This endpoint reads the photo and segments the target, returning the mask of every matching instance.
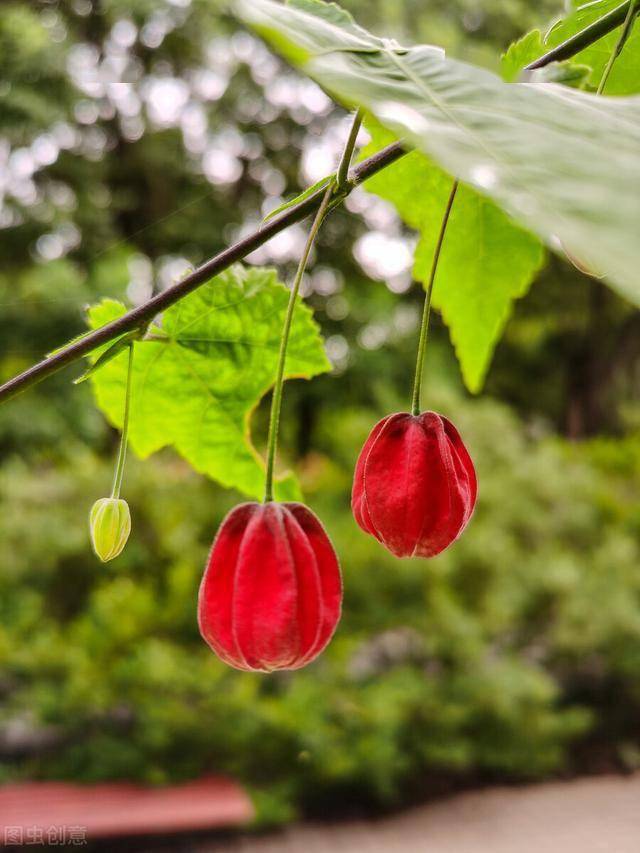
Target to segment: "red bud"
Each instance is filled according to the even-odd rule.
[[[364,531],[371,534],[395,555],[431,557],[441,552],[460,536],[473,511],[477,494],[477,482],[473,463],[456,429],[450,421],[434,412],[427,411],[417,416],[406,413],[395,413],[384,418],[373,428],[361,452],[356,465],[352,495],[352,508],[356,521]]]
[[[300,668],[314,659],[328,644],[340,618],[342,591],[339,563],[326,532],[317,517],[306,507],[298,503],[252,503],[238,505],[226,516],[215,538],[200,589],[198,607],[199,628],[203,638],[223,661],[238,669],[264,671]]]

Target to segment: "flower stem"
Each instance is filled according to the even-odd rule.
[[[602,94],[610,73],[617,58],[621,52],[630,34],[636,15],[639,10],[639,0],[631,0],[618,40],[610,56],[604,71],[597,90],[598,95]]]
[[[296,301],[300,285],[313,243],[328,209],[330,201],[334,191],[335,184],[332,180],[327,187],[311,227],[296,273],[291,289],[279,350],[276,377],[271,405],[267,450],[266,475],[264,504],[273,500],[273,486],[274,468],[282,399],[285,363],[288,343]]]
[[[130,407],[132,378],[133,356],[134,346],[132,341],[128,348],[128,361],[123,424],[116,468],[111,496],[112,499],[118,499],[120,495],[120,491],[123,477],[128,437]]]
[[[337,190],[339,191],[344,189],[348,182],[349,171],[358,134],[362,123],[363,115],[363,111],[360,107],[354,116],[349,135],[337,170],[336,177]]]
[[[424,305],[422,317],[412,398],[412,414],[417,416],[420,412],[420,401],[422,380],[429,322],[432,292],[440,255],[449,218],[459,183],[456,178],[452,185],[443,217],[435,249],[429,279],[425,291]]]
[[[309,232],[291,289],[280,345],[276,376],[271,406],[268,436],[264,503],[273,501],[273,479],[281,410],[285,367],[287,349],[296,301],[300,285],[314,241],[335,195],[340,199],[349,192],[348,176],[359,129],[362,122],[363,112],[359,108],[354,116],[349,135],[343,151],[335,179],[330,181],[323,196]]]

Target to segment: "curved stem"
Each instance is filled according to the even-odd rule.
[[[346,188],[348,182],[349,171],[358,134],[362,123],[363,115],[363,111],[360,107],[354,116],[349,135],[336,174],[336,180],[338,192]]]
[[[425,291],[424,305],[420,332],[412,399],[412,414],[417,416],[420,412],[420,397],[429,322],[432,292],[439,259],[450,214],[459,184],[458,180],[454,180],[444,213],[434,253],[429,279]]]
[[[631,0],[618,40],[609,58],[598,87],[596,94],[600,95],[603,91],[610,73],[617,58],[621,52],[630,34],[634,22],[635,16],[639,10],[639,4],[638,0]]]
[[[291,289],[279,350],[276,376],[271,405],[268,437],[264,504],[273,500],[273,485],[274,469],[281,410],[285,366],[288,343],[296,301],[300,285],[313,243],[328,209],[335,187],[332,180],[326,189],[310,230],[307,239],[296,273]]]
[[[130,407],[134,345],[131,342],[129,345],[127,374],[123,423],[117,462],[112,491],[111,496],[112,499],[118,499],[120,495],[120,491],[123,477],[127,446],[128,436]]]

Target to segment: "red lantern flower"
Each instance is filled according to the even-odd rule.
[[[396,413],[383,418],[372,430],[361,452],[356,465],[352,495],[352,510],[359,526],[399,557],[410,556],[432,557],[441,552],[460,536],[473,511],[477,494],[477,482],[473,463],[456,429],[450,421],[434,412],[427,411],[419,415]]]
[[[238,669],[257,671],[301,668],[314,659],[328,644],[340,618],[342,589],[339,563],[327,534],[317,517],[306,507],[298,503],[252,503],[238,505],[226,516],[215,538],[200,589],[198,607],[199,628],[203,638],[223,661]]]

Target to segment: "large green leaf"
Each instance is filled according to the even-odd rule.
[[[605,90],[608,95],[622,95],[640,92],[640,25],[637,20],[621,53],[616,60],[607,81]],[[546,49],[556,46],[621,5],[621,0],[592,0],[592,2],[572,5],[573,12],[554,26],[548,34],[545,40]],[[620,27],[577,54],[575,59],[591,67],[592,71],[589,82],[595,89],[598,85],[605,67],[618,40],[620,32]]]
[[[358,34],[359,46],[349,45],[351,27],[331,20],[321,0],[305,0],[304,6],[282,5],[271,0],[235,0],[236,12],[271,41],[293,43],[306,58],[301,64],[305,71],[346,104],[364,106],[388,127],[433,158],[441,167],[491,197],[516,220],[536,233],[556,251],[566,250],[586,267],[601,272],[612,286],[638,305],[640,299],[640,98],[604,98],[555,84],[507,83],[488,71],[444,57],[442,50],[431,46],[404,48]],[[330,32],[334,34],[333,49],[330,45]]]
[[[252,497],[261,498],[264,487],[264,463],[251,442],[250,421],[252,412],[273,383],[284,316],[289,295],[285,286],[278,282],[275,270],[235,266],[164,312],[159,326],[152,327],[151,338],[135,343],[135,350],[129,444],[142,458],[170,444],[195,468],[226,486],[233,487]],[[286,365],[286,377],[311,377],[329,369],[321,338],[309,308],[299,302],[294,316]],[[128,356],[122,352],[91,376],[98,404],[113,425],[121,428]],[[125,306],[113,300],[106,300],[88,310],[90,327],[97,328],[125,313]],[[299,487],[290,474],[275,486],[279,499],[299,498]],[[92,361],[100,357],[102,349],[92,354]]]
[[[526,292],[542,262],[544,254],[539,240],[517,226],[491,201],[464,184],[457,192],[441,253],[433,293],[433,304],[441,313],[449,328],[466,385],[473,393],[480,390],[494,349],[510,313],[513,301]],[[413,152],[370,179],[366,188],[392,202],[407,225],[419,231],[421,236],[415,253],[414,276],[425,284],[429,277],[436,242],[453,180],[420,152]],[[392,141],[392,135],[375,122],[367,121],[367,127],[373,139],[362,155],[367,156]]]

